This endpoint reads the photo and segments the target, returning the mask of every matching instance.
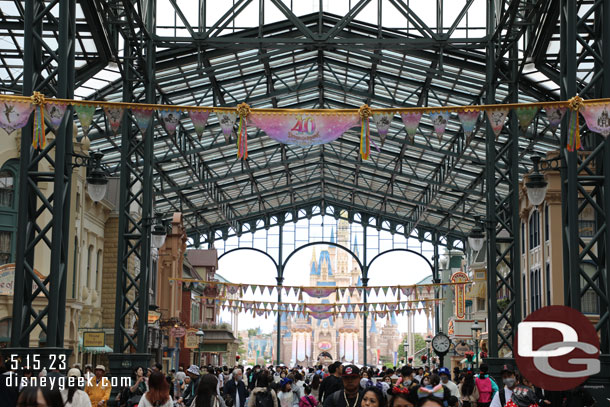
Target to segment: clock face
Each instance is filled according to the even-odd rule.
[[[451,345],[451,343],[450,338],[443,334],[438,334],[433,338],[432,342],[432,346],[437,353],[447,353]]]

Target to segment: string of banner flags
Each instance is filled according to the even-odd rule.
[[[130,110],[135,125],[144,135],[151,124],[154,112],[158,112],[158,119],[170,136],[174,136],[185,112],[192,123],[197,136],[201,139],[211,112],[216,115],[223,134],[228,141],[233,133],[237,135],[237,157],[246,160],[248,156],[248,125],[256,127],[278,142],[306,147],[334,141],[349,129],[360,125],[360,154],[363,159],[369,159],[371,142],[379,152],[379,148],[370,138],[370,122],[374,122],[382,147],[395,115],[400,115],[406,130],[408,140],[412,143],[419,127],[423,114],[428,114],[440,143],[453,112],[457,115],[468,145],[482,116],[488,118],[497,140],[511,111],[517,116],[520,129],[525,133],[536,116],[543,110],[551,130],[556,131],[566,112],[569,112],[569,131],[567,149],[573,151],[580,149],[580,114],[584,118],[589,129],[606,137],[610,134],[610,99],[599,99],[585,100],[578,96],[565,101],[436,107],[394,108],[377,109],[364,104],[358,109],[279,109],[251,108],[246,102],[233,107],[182,106],[47,98],[38,91],[31,96],[0,95],[0,127],[9,133],[24,127],[34,112],[34,119],[32,142],[35,149],[44,149],[46,142],[46,124],[56,133],[70,105],[80,122],[83,133],[87,135],[98,107],[104,111],[108,128],[115,136],[119,131],[126,111]]]
[[[197,299],[205,299],[209,303],[213,303],[223,310],[251,313],[258,316],[268,315],[287,314],[297,317],[311,316],[317,319],[323,319],[333,316],[340,316],[344,317],[353,315],[370,314],[377,318],[384,318],[393,314],[408,314],[430,310],[433,305],[438,305],[446,299],[442,298],[387,302],[365,303],[361,302],[347,303],[322,303],[284,302],[250,301],[239,299],[222,298],[210,296],[196,296]]]
[[[205,288],[209,287],[215,289],[219,292],[219,297],[225,297],[229,295],[236,295],[241,297],[249,293],[253,295],[259,294],[263,295],[266,291],[270,294],[277,294],[279,290],[283,291],[287,296],[292,294],[298,297],[299,302],[303,302],[303,293],[313,298],[326,298],[333,294],[343,297],[348,293],[351,295],[357,294],[361,295],[365,293],[369,296],[373,293],[378,296],[381,294],[386,295],[390,294],[398,298],[398,302],[400,302],[401,294],[408,298],[413,298],[412,302],[418,302],[427,298],[426,294],[430,295],[433,294],[433,290],[446,286],[454,287],[472,284],[470,281],[408,285],[386,286],[308,286],[285,286],[258,284],[242,284],[221,282],[187,278],[169,278],[170,285],[177,281],[178,284],[189,283],[197,283],[202,284]],[[404,300],[403,302],[409,302],[409,300]]]

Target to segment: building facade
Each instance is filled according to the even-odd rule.
[[[281,338],[280,359],[285,364],[311,365],[318,362],[326,362],[333,360],[349,363],[362,363],[364,359],[364,351],[368,352],[367,361],[371,364],[379,364],[384,359],[392,361],[396,359],[398,347],[402,339],[398,331],[395,316],[387,317],[384,325],[369,316],[367,322],[367,349],[363,345],[363,314],[355,312],[357,308],[347,305],[346,314],[334,316],[328,319],[318,320],[304,314],[293,316],[281,315]],[[361,286],[360,269],[349,253],[334,246],[330,246],[317,256],[315,247],[312,251],[312,257],[309,264],[310,276],[309,285],[321,287],[348,287]],[[357,289],[352,292],[347,290],[342,294],[334,294],[322,299],[312,298],[306,301],[317,304],[331,304],[338,303],[353,304],[362,303],[363,299]],[[349,222],[342,218],[338,220],[336,240],[337,244],[344,247],[349,247]],[[334,229],[331,234],[331,243],[335,242]],[[358,255],[357,245],[354,245],[354,252]]]

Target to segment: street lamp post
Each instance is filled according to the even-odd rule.
[[[479,324],[477,320],[476,319],[471,327],[472,337],[474,341],[475,347],[475,355],[474,355],[476,363],[476,367],[478,367],[479,363],[478,346],[479,348],[479,335],[482,328]]]
[[[198,349],[198,361],[197,366],[201,366],[202,352],[202,347],[205,333],[203,332],[201,328],[196,332],[196,336],[199,338]]]
[[[429,370],[431,366],[430,351],[430,347],[432,339],[429,335],[428,335],[425,340],[425,341],[427,344],[427,359]]]

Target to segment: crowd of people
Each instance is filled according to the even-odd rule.
[[[89,383],[82,389],[75,385],[60,389],[49,387],[26,386],[15,391],[13,403],[10,396],[0,398],[0,407],[77,407],[106,407],[112,404],[121,407],[395,407],[533,407],[591,407],[596,403],[582,386],[570,392],[549,392],[535,387],[526,377],[519,375],[511,365],[504,365],[501,372],[502,383],[497,383],[489,374],[488,366],[482,363],[477,372],[470,368],[461,370],[457,368],[452,372],[446,367],[437,368],[404,366],[400,368],[360,368],[355,365],[344,365],[337,361],[327,366],[318,365],[314,367],[256,366],[244,370],[243,366],[228,367],[196,366],[163,372],[160,363],[148,368],[136,367],[133,371],[131,385],[115,390],[116,396],[111,396],[111,386],[101,379],[107,374],[104,366],[86,367],[82,371],[78,365],[67,371],[66,377],[85,377]],[[62,375],[56,371],[43,374]]]

